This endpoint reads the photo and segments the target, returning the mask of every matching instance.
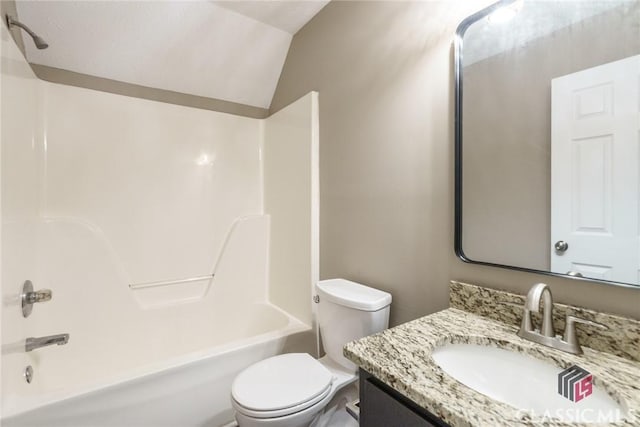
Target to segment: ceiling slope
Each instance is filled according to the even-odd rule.
[[[330,0],[267,0],[249,1],[227,0],[216,0],[215,4],[280,29],[294,35],[324,7]]]

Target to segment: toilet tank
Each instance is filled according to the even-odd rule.
[[[388,327],[389,313],[389,308],[392,298],[390,294],[364,285],[343,279],[320,280],[317,285],[317,292],[319,297],[318,318],[320,334],[324,349],[328,357],[348,370],[356,372],[357,367],[343,356],[343,346],[349,342],[381,331]]]

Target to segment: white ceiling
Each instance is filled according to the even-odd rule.
[[[28,1],[18,0],[17,5],[19,19],[47,41],[50,48],[38,51],[25,37],[26,56],[30,62],[124,82],[240,103],[258,107],[269,108],[293,35],[327,4],[329,0],[285,1]]]
[[[236,0],[212,0],[216,5],[236,12],[266,24],[280,29],[294,35],[330,1],[328,0],[286,0],[282,1],[274,0],[242,1]]]

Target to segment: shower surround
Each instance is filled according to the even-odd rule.
[[[318,95],[311,93],[267,119],[253,119],[38,81],[2,27],[2,346],[2,423],[21,426],[25,420],[47,420],[48,425],[118,425],[128,420],[138,425],[168,425],[182,419],[190,425],[218,425],[233,418],[228,393],[234,375],[253,362],[286,350],[314,350],[311,290],[318,277]],[[52,301],[35,304],[31,316],[23,319],[18,297],[24,280],[53,291]],[[69,332],[69,344],[24,352],[24,339]],[[27,364],[34,368],[34,379],[29,385],[22,376]],[[188,404],[174,396],[199,394]]]

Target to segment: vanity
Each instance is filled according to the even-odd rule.
[[[608,327],[596,331],[581,325],[576,327],[578,341],[582,347],[583,354],[573,354],[518,337],[526,297],[507,292],[451,281],[450,290],[450,308],[348,344],[344,349],[344,355],[360,367],[360,423],[361,427],[394,426],[452,426],[568,426],[587,425],[595,421],[616,426],[640,426],[640,321],[559,304],[553,305],[553,318],[557,332],[561,332],[567,316],[585,318]],[[575,403],[558,393],[558,374],[575,365],[592,376],[593,392]],[[534,314],[533,323],[540,324],[542,319]],[[466,366],[468,372],[461,372],[457,369]]]
[[[360,405],[359,423],[361,427],[387,427],[392,426],[415,427],[443,427],[447,425],[443,420],[432,414],[364,370],[360,369],[359,375]]]

